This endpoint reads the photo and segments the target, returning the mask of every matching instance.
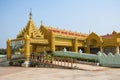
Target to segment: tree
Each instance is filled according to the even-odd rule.
[[[5,55],[6,53],[6,49],[0,48],[0,54]]]

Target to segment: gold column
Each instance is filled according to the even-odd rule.
[[[6,43],[7,43],[7,58],[8,60],[11,59],[11,45],[10,47],[11,40],[9,38]]]
[[[86,40],[85,43],[85,53],[88,53],[89,55],[90,51],[90,44],[89,40]]]
[[[24,51],[25,55],[26,61],[29,61],[30,55],[30,39],[28,35],[25,37],[25,53]]]
[[[77,36],[74,40],[73,45],[74,52],[78,52],[78,44],[77,46],[78,41]]]
[[[51,34],[51,38],[50,43],[51,41],[50,48],[53,53],[55,50],[55,37],[53,33]]]

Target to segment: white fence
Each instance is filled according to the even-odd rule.
[[[114,56],[112,53],[110,53],[107,55],[104,53],[98,52],[97,56],[96,54],[80,53],[65,51],[66,52],[62,51],[55,51],[54,55],[55,53],[55,56],[68,57],[78,58],[91,60],[98,61],[100,65],[104,66],[115,67],[120,67],[120,54],[116,53]]]
[[[105,66],[116,67],[120,67],[120,54],[116,53],[114,56],[112,53],[110,53],[107,55],[104,53],[100,53],[99,51],[98,56],[98,60],[100,64],[100,65]]]

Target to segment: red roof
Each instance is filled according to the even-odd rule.
[[[60,33],[63,34],[76,36],[87,37],[87,35],[83,34],[76,33],[67,31],[60,30],[52,28],[48,28],[47,27],[48,31],[56,33]]]
[[[100,37],[104,38],[112,38],[113,35],[109,34],[111,35],[106,35]]]

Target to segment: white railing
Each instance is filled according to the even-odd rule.
[[[114,56],[112,53],[110,53],[107,55],[104,53],[100,53],[99,51],[98,56],[98,60],[100,64],[100,65],[114,67],[120,67],[120,54],[116,53]]]

